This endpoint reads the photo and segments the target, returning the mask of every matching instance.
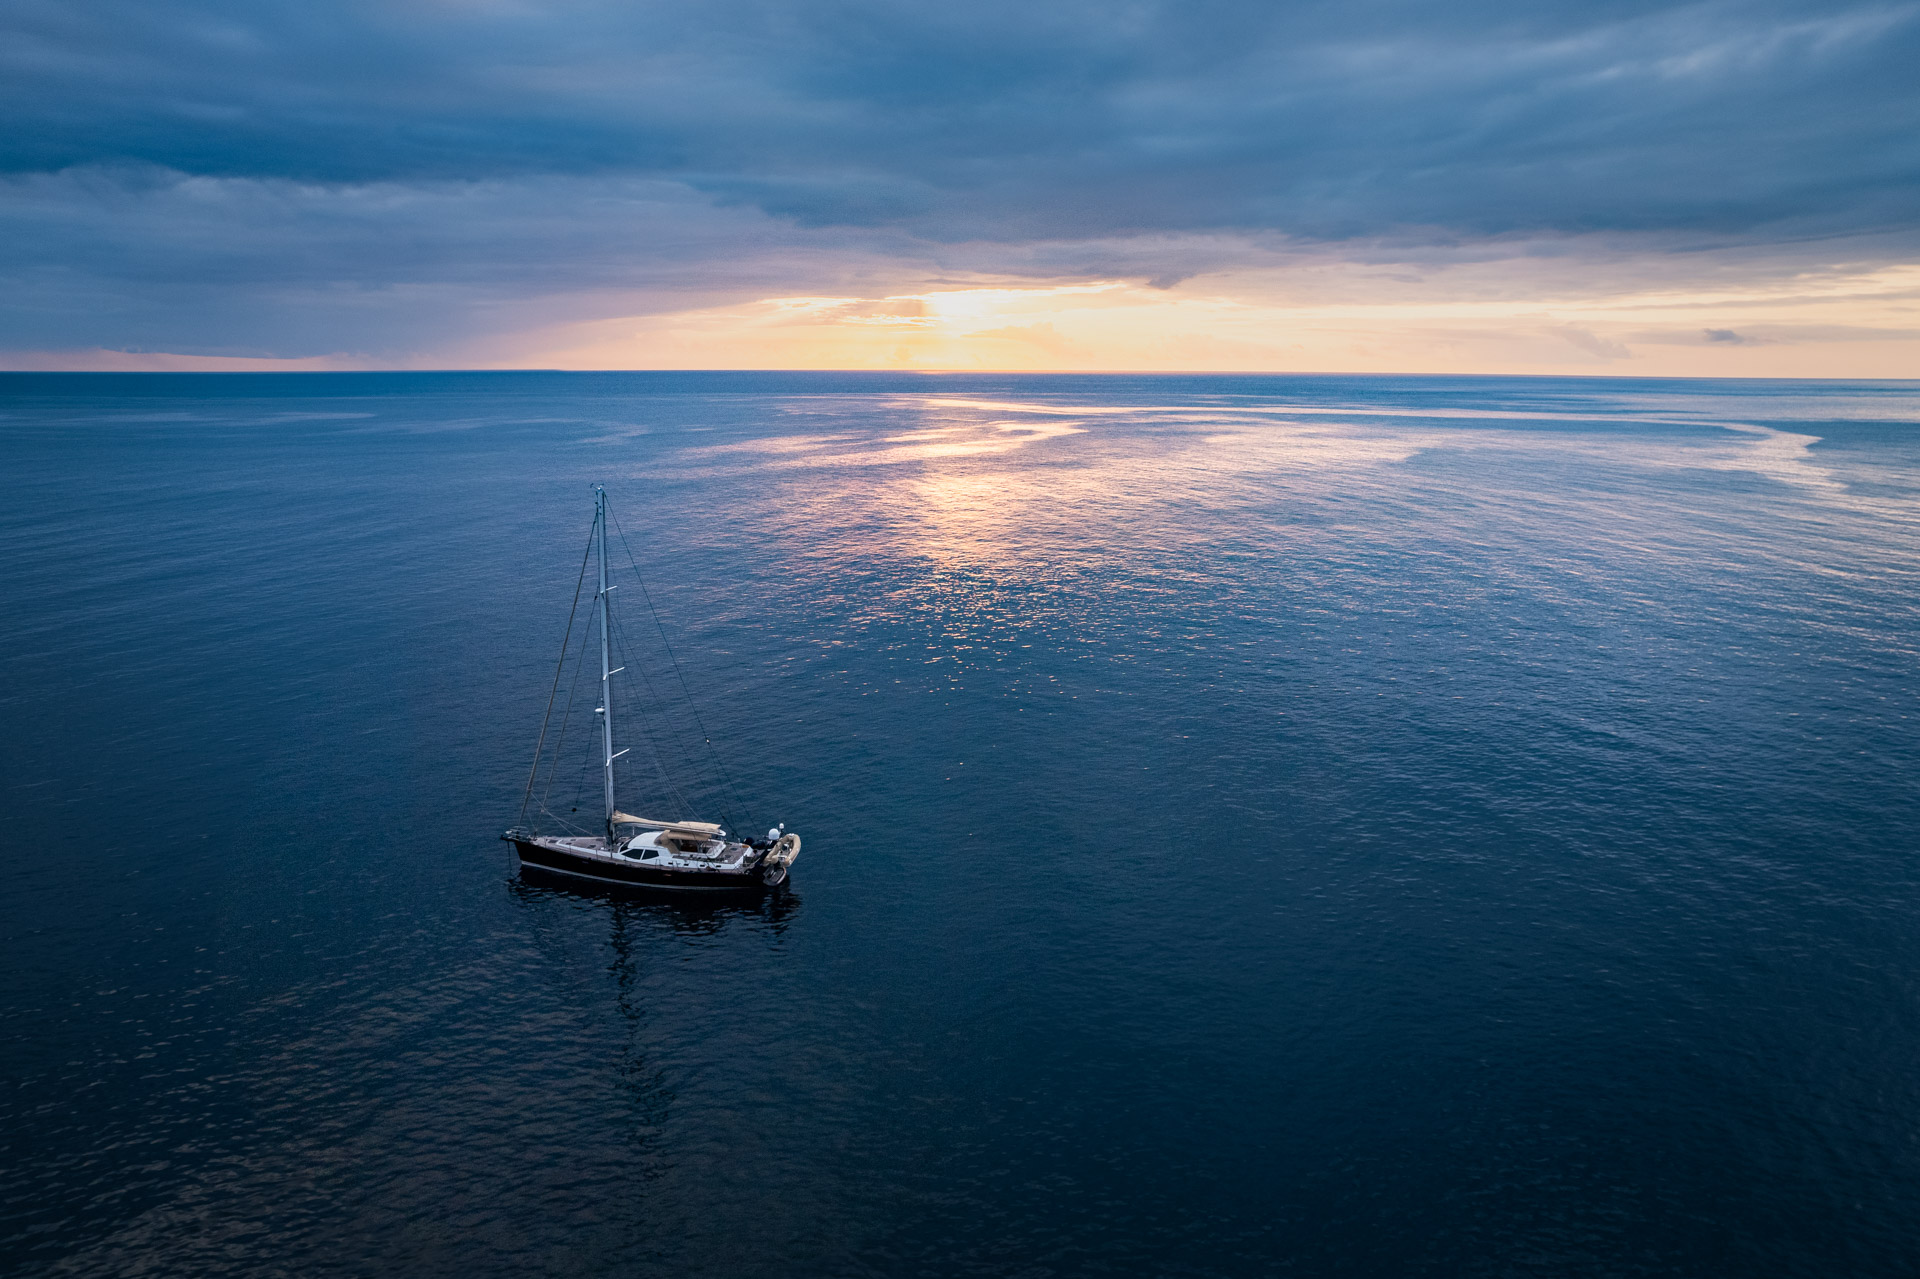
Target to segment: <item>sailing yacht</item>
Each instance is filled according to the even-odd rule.
[[[589,555],[597,549],[598,589],[593,605],[599,636],[600,680],[596,753],[602,776],[604,830],[597,834],[575,830],[543,831],[534,825],[514,826],[500,837],[512,845],[520,869],[621,886],[701,892],[758,891],[783,884],[801,847],[800,835],[775,826],[764,839],[731,838],[718,823],[697,820],[644,818],[619,810],[616,792],[616,762],[632,748],[617,749],[612,680],[627,668],[612,665],[610,594],[619,588],[608,583],[607,531],[609,514],[605,490],[596,486],[595,518],[589,539]],[[527,822],[560,681],[558,666],[521,812],[521,822]],[[557,825],[570,826],[574,823],[548,811],[543,797],[538,809]],[[574,620],[570,615],[560,666],[564,668]],[[577,614],[580,592],[577,584],[574,610]]]

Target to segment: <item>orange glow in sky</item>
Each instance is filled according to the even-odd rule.
[[[1307,268],[1276,268],[1197,277],[1165,289],[1127,280],[1040,284],[939,285],[877,296],[782,296],[513,332],[400,360],[343,354],[288,360],[92,351],[31,353],[11,366],[113,369],[333,369],[363,367],[521,367],[575,369],[898,369],[902,370],[1364,372],[1686,376],[1920,378],[1920,265],[1827,268],[1752,282],[1688,288],[1646,283],[1615,292],[1596,266],[1541,285],[1532,262],[1491,263],[1413,273],[1335,261]]]
[[[960,370],[1473,372],[1709,376],[1920,377],[1920,265],[1800,275],[1742,287],[1694,291],[1644,288],[1612,295],[1590,289],[1540,297],[1514,285],[1513,271],[1467,270],[1407,283],[1356,267],[1329,269],[1313,280],[1281,270],[1196,279],[1167,290],[1116,280],[1046,287],[946,287],[880,297],[787,297],[531,335],[524,363],[565,368],[803,368]]]

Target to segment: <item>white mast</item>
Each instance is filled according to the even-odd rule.
[[[615,812],[613,729],[612,701],[610,686],[609,603],[608,599],[606,535],[607,515],[604,489],[596,485],[596,521],[598,536],[598,601],[600,610],[602,683],[601,700],[602,719],[604,792],[606,812],[606,833],[610,850],[613,842],[613,816]]]

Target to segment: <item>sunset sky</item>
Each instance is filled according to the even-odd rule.
[[[1255,370],[1920,377],[1920,3],[1554,3],[1537,0],[934,4],[873,0],[219,2],[215,0],[0,0],[0,367],[100,369],[455,367]]]

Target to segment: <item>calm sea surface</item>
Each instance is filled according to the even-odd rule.
[[[0,376],[0,760],[9,838],[0,1013],[0,1270],[18,1275],[583,1276],[1524,1275],[1873,1276],[1915,1273],[1920,1219],[1920,384],[1391,378],[403,374],[284,376]],[[804,834],[790,891],[734,906],[599,896],[519,882],[499,832],[517,816],[599,482],[605,484],[700,709],[696,724],[656,658],[644,749],[622,760],[622,800]],[[631,587],[617,598],[636,651],[653,625]]]

